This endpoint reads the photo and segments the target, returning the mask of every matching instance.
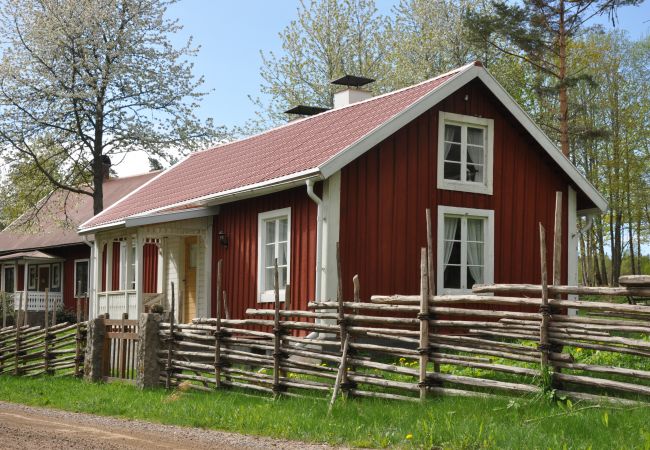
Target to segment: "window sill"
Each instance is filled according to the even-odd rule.
[[[274,303],[275,301],[275,291],[271,290],[272,291],[265,291],[259,294],[258,297],[258,303]],[[284,302],[285,300],[285,290],[280,290],[279,292],[280,302]]]
[[[476,183],[468,183],[458,182],[446,180],[438,180],[437,187],[438,189],[445,190],[465,192],[481,194],[489,195],[493,195],[493,190],[491,185],[488,185]]]

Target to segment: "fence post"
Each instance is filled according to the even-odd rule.
[[[420,346],[418,350],[420,355],[419,358],[419,378],[420,400],[425,400],[427,393],[427,368],[429,356],[429,303],[428,282],[427,251],[424,247],[421,250],[421,285],[420,312],[417,317],[420,321]]]
[[[541,367],[543,374],[548,370],[549,356],[550,349],[548,339],[548,332],[550,316],[550,307],[548,301],[547,257],[545,228],[539,222],[540,245],[541,279],[542,295],[540,309],[540,314],[542,315],[540,327],[540,337],[539,348],[541,356]]]
[[[171,304],[170,327],[170,332],[169,336],[167,340],[167,360],[165,368],[166,376],[165,385],[166,389],[169,389],[171,385],[171,378],[173,371],[172,364],[174,337],[175,303],[175,289],[174,282],[171,282]]]
[[[161,315],[153,313],[144,313],[140,315],[138,326],[138,341],[136,386],[141,389],[157,387],[160,383],[161,364],[159,362],[158,354],[160,347],[159,327],[161,320]]]
[[[88,321],[87,340],[86,352],[84,360],[84,378],[89,381],[100,381],[103,377],[103,351],[105,343],[106,331],[104,316],[99,316],[98,318]]]
[[[49,366],[50,359],[49,344],[51,338],[49,334],[49,322],[48,318],[49,308],[49,289],[47,288],[45,289],[44,304],[45,308],[44,321],[44,348],[43,352],[44,364],[44,373],[47,374],[51,373]]]
[[[214,334],[215,342],[214,367],[215,377],[215,386],[217,389],[221,388],[221,373],[222,369],[221,354],[221,344],[222,332],[221,327],[222,305],[220,297],[222,281],[222,260],[220,259],[217,266],[217,286],[216,313],[217,317],[216,324],[216,330]]]
[[[273,376],[273,386],[272,388],[275,399],[282,393],[282,386],[280,382],[281,362],[281,349],[282,327],[280,321],[280,307],[278,263],[276,257],[275,261],[274,276],[275,301],[274,303],[274,325],[273,332],[274,336],[273,341],[274,345],[273,358],[274,365]]]
[[[82,346],[82,339],[83,341],[81,326],[81,299],[77,296],[76,301],[77,318],[75,340],[75,356],[74,377],[81,377],[81,364],[83,361],[81,350]]]

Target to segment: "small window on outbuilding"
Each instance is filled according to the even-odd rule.
[[[275,286],[274,275],[276,258],[278,266],[278,281],[281,301],[285,300],[285,287],[289,283],[290,269],[291,208],[285,208],[259,214],[258,225],[258,301],[263,302],[273,302],[275,298]]]

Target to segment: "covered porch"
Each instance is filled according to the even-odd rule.
[[[120,318],[125,314],[131,319],[136,319],[141,313],[154,311],[170,312],[174,301],[175,320],[188,323],[193,317],[209,315],[210,265],[212,238],[212,217],[202,217],[166,223],[134,226],[95,234],[93,284],[97,288],[91,304],[91,317],[107,314],[112,318]]]
[[[39,251],[27,251],[14,253],[0,256],[0,291],[7,295],[13,300],[14,310],[33,311],[45,311],[47,298],[49,305],[48,310],[62,308],[64,299],[62,286],[63,274],[63,265],[64,259]]]

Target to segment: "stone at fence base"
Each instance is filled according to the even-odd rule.
[[[161,314],[149,313],[140,315],[138,333],[139,341],[136,365],[137,369],[136,384],[140,389],[155,387],[159,385],[159,379],[162,368],[158,361],[158,352],[160,348],[159,326],[162,319]]]
[[[86,352],[84,360],[84,378],[89,381],[98,381],[102,380],[103,374],[102,366],[103,360],[103,350],[106,332],[106,328],[103,315],[101,317],[88,321],[87,341]]]

